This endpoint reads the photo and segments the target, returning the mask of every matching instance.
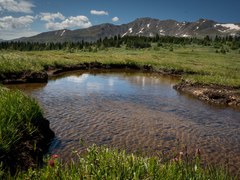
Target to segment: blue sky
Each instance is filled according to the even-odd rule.
[[[195,21],[201,18],[210,19],[220,22],[240,22],[240,0],[178,0],[120,0],[122,1],[116,0],[0,0],[0,39],[12,39],[25,36],[31,36],[42,32],[66,28],[67,29],[75,29],[84,28],[103,23],[123,24],[134,20],[140,17],[150,17],[163,20],[172,19],[179,21]]]

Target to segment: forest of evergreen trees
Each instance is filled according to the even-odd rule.
[[[217,49],[216,52],[221,52],[223,53],[227,51],[225,46],[233,50],[240,49],[240,37],[227,36],[225,37],[216,36],[215,38],[211,38],[208,36],[202,39],[196,38],[179,37],[167,36],[161,36],[157,35],[154,37],[126,36],[122,37],[119,35],[109,38],[100,39],[95,42],[85,42],[83,41],[75,43],[71,42],[57,43],[44,43],[32,42],[34,43],[26,42],[16,42],[8,41],[0,42],[0,50],[8,50],[31,51],[55,50],[65,50],[72,51],[77,50],[94,51],[101,50],[106,48],[113,47],[119,48],[124,46],[130,49],[138,49],[147,48],[151,47],[154,42],[159,48],[165,44],[169,44],[188,45],[194,44],[206,46],[213,46]]]

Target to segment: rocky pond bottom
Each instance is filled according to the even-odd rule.
[[[180,94],[172,87],[179,81],[170,77],[160,76],[156,74],[129,72],[81,72],[67,73],[53,78],[46,84],[33,84],[9,85],[10,88],[17,88],[32,96],[38,100],[44,110],[45,116],[50,122],[51,127],[56,135],[56,139],[53,143],[52,152],[60,155],[65,160],[70,159],[71,153],[75,150],[80,151],[84,149],[80,144],[82,138],[88,145],[92,144],[112,146],[132,152],[140,151],[147,154],[165,154],[171,156],[180,151],[186,151],[192,155],[197,147],[200,149],[204,162],[230,166],[231,170],[236,171],[240,169],[240,111],[228,107],[220,106],[214,106],[188,96]]]

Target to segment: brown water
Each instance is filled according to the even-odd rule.
[[[164,77],[154,74],[123,72],[92,73],[86,72],[76,72],[56,77],[45,84],[29,84],[10,86],[9,87],[16,87],[37,99],[43,108],[46,118],[51,122],[51,127],[57,135],[52,147],[52,152],[58,154],[67,160],[70,157],[73,150],[83,150],[79,140],[82,139],[88,144],[92,144],[112,146],[130,151],[135,151],[140,149],[143,153],[157,153],[170,154],[174,152],[182,151],[187,147],[189,153],[194,152],[196,148],[200,148],[204,159],[209,162],[224,165],[228,164],[234,170],[240,169],[240,111],[224,107],[212,106],[206,103],[179,93],[171,87],[178,81],[169,77]]]

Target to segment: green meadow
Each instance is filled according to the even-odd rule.
[[[174,45],[172,51],[167,47],[156,47],[141,49],[111,48],[107,48],[93,52],[80,51],[76,50],[71,52],[62,50],[58,51],[1,51],[0,60],[0,75],[6,73],[15,73],[27,71],[31,71],[32,72],[45,70],[49,68],[59,68],[70,65],[73,65],[86,62],[98,62],[106,64],[134,64],[139,66],[150,65],[156,70],[171,70],[182,71],[184,74],[183,79],[191,81],[194,83],[213,84],[228,86],[240,87],[240,53],[236,50],[231,50],[226,53],[216,53],[215,48],[210,46],[190,45],[182,46],[178,45]]]

